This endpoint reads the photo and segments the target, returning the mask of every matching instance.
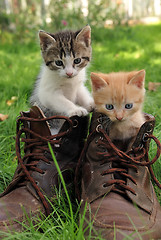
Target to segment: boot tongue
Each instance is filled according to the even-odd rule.
[[[48,124],[48,122],[47,121],[39,122],[31,121],[30,124],[30,128],[33,132],[38,134],[42,136],[42,137],[45,136],[50,136],[51,134]],[[30,110],[29,112],[23,114],[26,115],[28,117],[35,119],[40,119],[45,118],[44,114],[43,113],[37,106],[33,106]],[[34,134],[32,137],[35,138]]]

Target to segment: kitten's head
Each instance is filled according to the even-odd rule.
[[[93,96],[96,106],[96,110],[105,114],[110,118],[112,122],[116,122],[125,121],[131,118],[137,111],[141,111],[144,98],[145,90],[144,88],[145,70],[140,70],[142,71],[124,72],[113,73],[107,74],[103,74],[91,73],[91,77],[92,85]]]
[[[47,33],[43,31],[39,31],[40,47],[41,47],[42,55],[46,65],[52,70],[57,72],[59,76],[69,78],[76,76],[79,72],[81,70],[88,64],[91,58],[91,51],[92,53],[91,44],[91,31],[90,26],[86,26],[81,30],[75,32],[71,31],[64,31],[54,34]]]

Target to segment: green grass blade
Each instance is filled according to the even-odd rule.
[[[48,143],[49,149],[50,151],[54,162],[59,175],[64,189],[67,199],[69,206],[71,219],[74,224],[74,222],[73,210],[72,206],[68,192],[66,186],[63,176],[58,163],[57,161],[54,153],[50,143]]]

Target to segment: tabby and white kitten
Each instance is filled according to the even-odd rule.
[[[145,92],[144,85],[145,73],[145,69],[140,71],[126,72],[122,72],[105,74],[99,73],[100,74],[95,73],[91,73],[92,88],[94,101],[95,101],[96,109],[99,112],[103,113],[108,116],[111,121],[111,123],[109,135],[112,140],[124,140],[136,136],[141,125],[145,122],[144,115],[142,112],[142,108],[144,99]]]
[[[90,26],[86,26],[81,30],[75,32],[71,31],[64,31],[57,33],[53,34],[42,31],[39,32],[40,45],[43,59],[44,63],[42,66],[39,76],[36,82],[35,87],[30,99],[30,104],[39,106],[47,117],[55,115],[61,115],[65,116],[70,117],[74,115],[83,116],[87,115],[93,108],[94,104],[93,99],[84,84],[86,80],[86,67],[90,61],[91,57],[92,50],[91,45],[91,31]],[[57,133],[60,128],[62,124],[62,120],[54,120],[54,122],[50,123],[54,129],[51,130],[53,134]]]

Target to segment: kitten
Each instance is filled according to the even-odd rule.
[[[40,107],[44,113],[46,117],[57,115],[61,115],[69,117],[74,116],[72,115],[85,116],[93,109],[94,105],[93,99],[84,84],[86,80],[86,67],[90,61],[91,57],[92,50],[91,45],[91,31],[90,26],[86,26],[81,30],[75,32],[71,31],[64,31],[57,33],[53,34],[42,31],[39,32],[40,45],[43,59],[44,63],[42,66],[39,76],[36,82],[35,87],[31,96],[30,101],[31,105],[36,105]],[[52,122],[50,121],[52,129],[52,133],[54,134],[58,132],[63,122],[62,120],[55,120]]]
[[[103,113],[108,116],[111,121],[111,123],[109,135],[112,140],[124,140],[136,136],[141,125],[145,122],[144,115],[142,112],[142,107],[144,99],[145,89],[144,90],[145,69],[140,71],[126,72],[122,72],[105,74],[99,73],[100,74],[95,73],[91,73],[92,88],[92,92],[97,111]]]

